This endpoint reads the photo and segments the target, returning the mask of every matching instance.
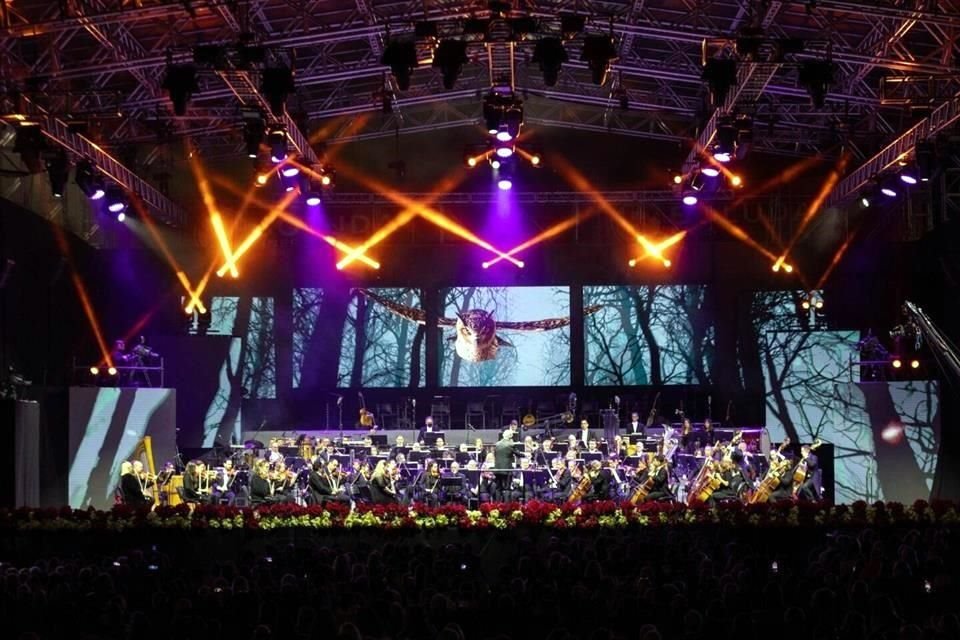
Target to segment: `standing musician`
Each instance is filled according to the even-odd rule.
[[[645,502],[656,501],[672,500],[673,496],[669,487],[669,473],[666,459],[663,454],[657,454],[649,466],[643,472],[640,476],[638,482],[642,484],[652,479],[651,488],[644,500]]]
[[[802,478],[798,487],[794,487],[793,491],[799,500],[806,501],[817,501],[821,499],[822,491],[822,473],[818,463],[818,457],[813,453],[811,445],[805,443],[801,448],[801,459],[793,473],[800,472]],[[798,477],[793,477],[795,483]]]
[[[636,412],[631,413],[630,421],[626,428],[626,434],[631,435],[645,435],[645,424],[640,421],[640,415]]]
[[[143,483],[134,470],[134,465],[127,461],[122,461],[120,469],[121,474],[119,487],[123,503],[135,507],[150,507],[153,503],[153,498],[145,493]]]
[[[580,423],[580,430],[577,439],[578,443],[581,448],[586,448],[589,444],[590,440],[596,440],[596,435],[591,433],[588,420],[584,417]]]
[[[395,485],[397,470],[396,462],[380,460],[375,467],[370,480],[370,487],[372,502],[375,504],[393,504],[398,502],[397,491]]]
[[[502,438],[495,444],[494,456],[496,487],[499,500],[506,500],[510,489],[511,479],[512,475],[510,469],[514,467],[514,462],[518,455],[513,446],[513,432],[508,428],[502,432]]]
[[[425,434],[434,432],[434,421],[432,416],[426,416],[424,423],[424,426],[419,429],[417,441],[422,444],[426,442]]]

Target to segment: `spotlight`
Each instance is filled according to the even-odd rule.
[[[91,366],[89,370],[92,375],[94,376],[98,376],[100,372],[99,368],[96,366]]]
[[[258,115],[244,120],[244,140],[248,157],[252,159],[257,159],[261,145],[263,144],[265,135],[265,125],[262,117]]]
[[[673,183],[677,185],[680,185],[683,181],[683,176],[679,174],[673,176]]]
[[[455,83],[468,59],[466,54],[467,42],[459,40],[441,40],[435,51],[432,66],[441,70],[444,88],[448,90],[453,89]]]
[[[278,164],[287,158],[288,150],[287,136],[285,129],[278,127],[273,129],[268,133],[267,142],[270,149],[271,160],[274,164]]]
[[[738,131],[735,121],[731,118],[722,118],[718,123],[716,131],[716,137],[717,141],[714,151],[714,159],[720,162],[730,162],[736,150]]]
[[[300,171],[298,167],[291,165],[287,165],[280,171],[284,177],[291,178],[299,175]]]
[[[506,177],[498,180],[498,188],[503,191],[507,191],[512,189],[513,184],[511,179]]]
[[[92,200],[98,200],[104,197],[105,193],[102,176],[98,172],[93,163],[87,160],[83,160],[77,164],[75,172],[75,182],[84,194]]]
[[[108,211],[116,215],[119,222],[123,222],[125,218],[125,214],[128,204],[127,197],[122,188],[117,185],[112,185],[107,188],[105,200]]]
[[[914,153],[918,176],[921,182],[928,182],[936,169],[936,150],[934,144],[928,141],[922,141],[917,143]]]
[[[40,125],[34,122],[20,122],[16,129],[16,134],[13,151],[20,154],[21,159],[29,172],[33,174],[42,172],[46,170],[46,165],[40,156],[46,147],[46,140]]]
[[[733,156],[729,153],[720,151],[715,151],[713,155],[714,159],[717,161],[725,164],[730,162]]]
[[[916,185],[919,181],[919,177],[916,165],[914,164],[907,164],[901,169],[899,177],[902,182],[911,186]]]
[[[501,161],[499,160],[495,157],[491,157],[490,162],[491,167],[496,170],[500,168],[501,166]]]
[[[511,144],[498,144],[495,149],[495,153],[499,158],[506,159],[512,157],[514,153],[514,146]]]
[[[291,68],[283,66],[265,68],[262,73],[261,84],[261,90],[269,105],[273,114],[278,117],[283,116],[288,95],[295,91],[294,77]]]
[[[810,302],[808,299],[804,299],[801,304],[801,307],[805,310],[809,310],[811,306]]]
[[[107,370],[108,375],[112,376],[116,376],[117,375],[117,371],[116,367],[112,366],[110,366]]]
[[[166,70],[166,74],[162,86],[168,93],[176,116],[181,116],[185,115],[188,102],[194,93],[198,91],[198,86],[196,76],[196,68],[192,65],[169,65]]]
[[[898,357],[894,357],[892,361],[891,362],[891,366],[895,369],[900,369],[902,366],[902,360]]]
[[[738,175],[733,174],[730,178],[730,182],[731,186],[739,188],[743,185],[743,179]]]
[[[593,84],[601,85],[605,83],[610,64],[618,59],[618,52],[614,45],[612,36],[606,35],[593,35],[585,37],[580,61],[586,61],[591,71]]]
[[[332,188],[335,184],[335,179],[336,173],[333,168],[328,167],[324,167],[321,171],[320,183],[322,187],[328,189]]]
[[[381,64],[389,66],[400,90],[408,90],[410,85],[410,77],[417,64],[416,44],[411,41],[390,41],[385,48],[381,60]]]
[[[705,176],[713,178],[719,176],[720,170],[716,167],[711,165],[707,165],[703,167],[702,166],[701,171]]]
[[[682,200],[683,204],[687,206],[695,206],[698,202],[698,197],[693,193],[687,193],[683,195]]]
[[[69,162],[64,152],[60,151],[57,155],[47,161],[47,170],[53,197],[58,198],[62,198],[68,178],[69,170]]]
[[[871,198],[868,194],[864,193],[859,196],[858,203],[861,209],[866,209],[870,207],[872,203]]]
[[[541,164],[542,160],[540,155],[535,153],[530,156],[530,162],[534,167],[538,167]]]
[[[255,180],[255,184],[257,187],[261,187],[265,185],[269,179],[269,174],[265,173],[258,173]]]
[[[306,197],[305,202],[308,206],[319,206],[321,203],[321,198],[320,194],[312,190]]]
[[[468,167],[473,168],[477,166],[478,162],[478,157],[470,155],[466,158],[465,162]]]
[[[772,271],[776,273],[780,271],[781,267],[781,264],[779,260],[772,265]]]
[[[568,62],[568,56],[560,38],[550,37],[537,40],[531,62],[538,64],[544,79],[544,84],[549,87],[555,86],[563,63]]]
[[[813,106],[817,108],[823,108],[825,101],[825,97],[834,81],[835,66],[831,61],[821,60],[808,60],[801,63],[799,71],[798,82],[801,86],[805,87],[811,99]]]
[[[913,369],[918,369],[920,366],[920,361],[916,359],[912,359],[910,362],[910,367]]]
[[[784,263],[783,266],[784,271],[789,274],[793,272],[793,266],[787,263]]]
[[[892,181],[888,181],[880,186],[880,192],[884,195],[890,198],[894,198],[898,196],[899,192],[895,185]]]
[[[731,87],[737,83],[737,68],[736,61],[731,59],[720,59],[712,58],[706,61],[702,73],[702,79],[706,81],[708,85],[712,104],[716,107],[721,106],[725,101]]]
[[[505,129],[504,130],[498,131],[495,136],[498,141],[505,142],[509,141],[513,139],[513,135]]]

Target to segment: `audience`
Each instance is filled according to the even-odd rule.
[[[253,537],[239,554],[209,547],[209,540],[185,538],[169,549],[160,544],[99,558],[80,547],[69,555],[53,555],[0,563],[0,607],[7,638],[27,640],[68,637],[79,640],[99,638],[200,640],[421,639],[461,640],[502,639],[592,640],[727,639],[960,640],[956,581],[958,552],[954,529],[827,531],[790,529],[721,530],[682,528],[666,530],[484,533],[457,544],[431,542],[431,536],[397,534],[382,542],[375,534],[345,537],[335,549],[332,537],[278,547],[268,543],[284,537]]]

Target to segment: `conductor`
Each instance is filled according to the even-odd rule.
[[[496,443],[494,451],[495,473],[496,487],[499,500],[505,500],[509,493],[511,478],[511,472],[509,471],[518,455],[513,446],[513,432],[509,428],[503,431],[501,439]]]

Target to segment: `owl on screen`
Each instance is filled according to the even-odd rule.
[[[496,321],[493,312],[480,309],[471,309],[457,313],[455,318],[440,317],[437,326],[455,329],[453,338],[456,354],[464,360],[473,363],[482,362],[494,359],[501,347],[513,348],[512,344],[501,335],[497,331],[549,331],[570,325],[570,317],[552,318],[530,321]],[[359,293],[405,319],[421,324],[426,324],[426,314],[423,310],[400,304],[382,297],[366,289],[356,289]],[[590,315],[600,310],[601,305],[592,305],[584,308],[584,315]]]

